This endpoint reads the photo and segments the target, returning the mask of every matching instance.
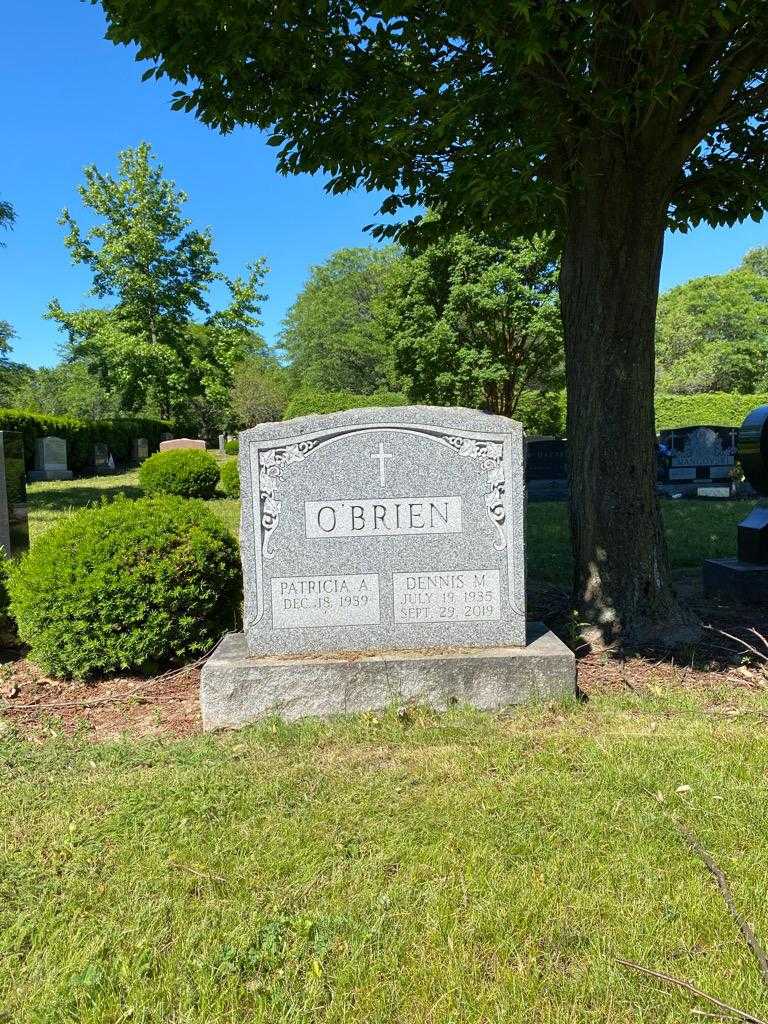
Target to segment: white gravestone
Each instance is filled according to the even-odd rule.
[[[36,439],[35,448],[35,469],[28,474],[31,481],[55,480],[68,480],[73,478],[73,474],[67,467],[67,443],[65,439],[51,436]]]
[[[244,635],[228,637],[203,672],[203,710],[206,726],[235,725],[274,710],[286,717],[379,707],[394,699],[421,699],[442,707],[453,698],[492,708],[542,694],[573,692],[573,655],[550,634],[526,632],[525,606],[523,439],[520,423],[463,409],[403,407],[395,409],[369,409],[258,426],[240,435],[242,514],[241,544],[245,590]],[[385,670],[376,657],[386,654]]]

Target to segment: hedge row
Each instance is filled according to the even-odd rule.
[[[715,392],[691,395],[656,394],[656,421],[657,429],[667,429],[695,425],[741,426],[746,416],[752,409],[768,403],[768,394],[764,393],[742,395],[738,394]]]
[[[138,417],[115,420],[87,421],[64,417],[53,416],[12,409],[0,409],[0,430],[20,432],[23,436],[27,468],[33,468],[36,439],[47,435],[61,437],[67,441],[68,467],[76,472],[85,470],[92,464],[94,445],[99,442],[106,444],[118,462],[127,462],[131,459],[132,442],[139,437],[147,437],[150,451],[159,447],[161,433],[173,430],[172,424],[166,421]]]
[[[283,417],[286,420],[305,415],[334,413],[356,408],[377,407],[394,407],[408,404],[405,395],[387,392],[368,395],[360,395],[345,391],[335,391],[331,392],[305,388],[298,390],[286,407]]]
[[[688,395],[657,393],[655,397],[656,430],[699,425],[740,426],[748,413],[755,408],[768,403],[768,393],[749,394],[717,393],[707,393]],[[514,417],[522,422],[529,436],[542,435],[563,436],[565,432],[566,412],[566,399],[565,392],[550,394],[528,392],[523,394]]]

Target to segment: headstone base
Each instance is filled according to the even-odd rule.
[[[722,598],[744,604],[768,604],[768,565],[741,562],[736,559],[709,559],[704,562],[703,573],[703,585],[705,596]]]
[[[540,623],[530,623],[526,647],[504,647],[382,653],[361,656],[325,655],[290,657],[249,657],[244,633],[228,634],[201,670],[201,701],[203,724],[205,731],[237,727],[274,714],[286,720],[380,710],[392,704],[419,704],[442,710],[453,704],[469,704],[484,710],[496,710],[534,700],[561,699],[575,694],[576,670],[574,653]]]
[[[73,480],[73,471],[66,469],[47,469],[43,470],[30,470],[27,475],[29,482],[67,480]]]

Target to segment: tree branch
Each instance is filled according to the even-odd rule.
[[[665,973],[648,968],[636,963],[621,958],[617,958],[618,963],[651,977],[656,978],[677,986],[717,1006],[728,1013],[738,1018],[746,1024],[768,1024],[767,1022],[746,1011],[741,1010],[724,1002],[716,997],[712,996],[685,980]]]

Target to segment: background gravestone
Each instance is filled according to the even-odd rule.
[[[0,544],[7,557],[16,557],[29,549],[28,515],[23,440],[21,433],[0,430]]]
[[[525,444],[526,464],[526,480],[529,498],[533,499],[538,498],[543,500],[566,497],[568,488],[568,449],[567,440],[553,437],[528,437]]]
[[[705,562],[703,573],[704,590],[707,595],[726,597],[745,603],[768,604],[768,508],[762,501],[737,527],[737,559],[710,559]],[[758,494],[768,497],[768,405],[757,408],[748,414],[739,432],[738,458],[747,480]]]
[[[292,717],[382,706],[394,699],[418,698],[442,707],[453,698],[492,708],[536,696],[574,692],[573,654],[542,627],[530,636],[525,618],[523,435],[521,425],[505,418],[459,409],[405,407],[367,409],[261,425],[239,435],[242,515],[241,544],[245,584],[245,635],[227,639],[203,669],[203,708],[206,727],[238,724],[271,710]]]
[[[115,471],[115,466],[114,461],[111,457],[109,446],[101,441],[94,444],[93,459],[93,469],[96,474],[108,474]]]
[[[671,457],[668,472],[668,480],[672,483],[717,480],[730,480],[734,466],[739,433],[738,428],[718,426],[691,426],[660,432],[659,441],[669,449]]]
[[[197,449],[206,450],[206,440],[183,438],[163,440],[158,447],[161,452],[179,449]]]
[[[29,474],[30,481],[69,480],[73,478],[73,474],[67,467],[67,443],[65,439],[52,436],[47,436],[35,439],[35,467]]]
[[[134,463],[140,463],[146,460],[149,455],[149,444],[147,438],[135,438],[132,443],[131,458]]]

